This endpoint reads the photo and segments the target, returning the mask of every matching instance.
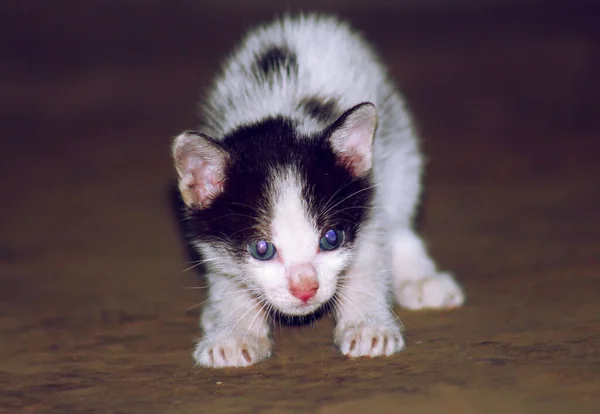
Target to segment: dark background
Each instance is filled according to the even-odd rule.
[[[322,2],[162,1],[3,1],[0,5],[0,367],[0,412],[294,412],[348,413],[352,412],[471,413],[495,412],[528,413],[600,412],[600,162],[600,8],[592,2],[438,1],[331,0]],[[324,317],[313,327],[279,327],[274,358],[253,368],[215,371],[193,367],[190,353],[198,332],[196,305],[202,302],[202,281],[188,267],[168,192],[174,176],[168,151],[171,137],[196,125],[195,103],[223,58],[247,28],[286,10],[307,9],[332,11],[348,19],[376,45],[407,98],[420,127],[429,161],[423,231],[434,257],[465,285],[467,306],[452,312],[411,312],[395,309],[406,326],[407,351],[387,359],[345,360],[332,348],[331,321]]]

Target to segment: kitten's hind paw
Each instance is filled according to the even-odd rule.
[[[335,341],[343,355],[353,358],[360,357],[368,357],[389,356],[403,349],[404,347],[404,341],[400,332],[400,328],[395,323],[383,324],[370,324],[363,322],[354,324],[350,323],[336,329],[335,336]]]
[[[428,309],[449,309],[459,307],[464,303],[465,297],[461,287],[448,273],[441,273],[434,276],[424,278],[410,281],[405,281],[401,282],[394,288],[396,299],[399,305],[405,308],[413,310]]]
[[[271,341],[265,337],[259,338],[255,336],[242,333],[231,333],[205,338],[198,342],[194,351],[193,356],[197,365],[211,368],[242,367],[250,366],[270,357],[272,346]]]

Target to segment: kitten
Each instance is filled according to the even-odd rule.
[[[201,132],[185,132],[175,138],[172,149],[193,246],[201,253],[207,266],[208,298],[200,321],[205,334],[194,350],[196,364],[209,367],[249,366],[270,357],[272,350],[269,317],[274,313],[295,316],[310,315],[330,304],[336,316],[334,341],[344,355],[351,357],[391,355],[405,347],[399,323],[390,309],[391,292],[400,306],[410,309],[458,307],[465,301],[462,290],[449,274],[439,272],[411,224],[421,187],[422,158],[406,106],[377,57],[363,39],[345,24],[330,17],[309,15],[284,18],[251,31],[230,57],[202,105]]]

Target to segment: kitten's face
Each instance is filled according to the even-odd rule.
[[[270,308],[287,315],[304,315],[312,313],[331,299],[336,292],[352,259],[357,235],[369,209],[372,190],[369,183],[369,170],[357,172],[353,165],[346,163],[353,153],[345,151],[346,158],[339,156],[331,142],[332,130],[310,137],[298,137],[291,123],[282,119],[273,119],[254,126],[241,129],[217,144],[225,159],[219,179],[204,185],[203,188],[215,188],[208,207],[197,207],[203,203],[191,204],[188,213],[190,230],[195,234],[195,244],[209,261],[209,268],[232,277]]]
[[[212,254],[230,264],[236,263],[238,271],[234,274],[253,292],[284,314],[301,315],[313,312],[331,298],[352,256],[354,241],[367,207],[368,193],[366,183],[357,182],[351,177],[338,174],[339,186],[325,178],[326,183],[317,183],[312,187],[308,182],[305,169],[300,166],[287,165],[272,170],[254,204],[251,197],[241,198],[239,206],[247,204],[248,208],[231,209],[231,214],[243,214],[247,219],[227,226],[230,239],[228,248]],[[323,170],[323,174],[334,175]]]

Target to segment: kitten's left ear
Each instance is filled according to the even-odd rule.
[[[373,139],[377,125],[377,109],[372,103],[366,102],[357,105],[345,112],[331,127],[330,143],[339,161],[351,171],[354,176],[359,177],[368,172],[372,167],[372,145]]]

